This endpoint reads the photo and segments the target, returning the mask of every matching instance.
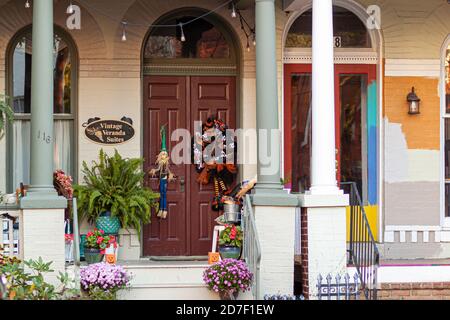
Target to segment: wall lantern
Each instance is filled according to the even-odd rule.
[[[408,113],[412,115],[419,114],[420,114],[420,98],[416,95],[415,90],[415,88],[413,87],[411,92],[409,94],[408,93],[407,100],[409,104],[409,111]]]

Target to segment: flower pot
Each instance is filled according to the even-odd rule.
[[[241,255],[241,248],[236,246],[219,246],[219,252],[222,259],[230,259],[228,258],[235,259],[239,259]]]
[[[86,248],[85,246],[84,253],[85,259],[88,264],[93,264],[102,262],[104,255],[102,254],[101,253],[100,249]]]
[[[80,260],[83,261],[85,260],[84,252],[85,248],[86,238],[86,234],[83,234],[81,235],[80,236],[79,250],[80,254]]]
[[[121,227],[121,225],[120,221],[118,217],[113,217],[110,212],[105,212],[100,215],[96,220],[96,228],[105,232],[105,235],[116,235],[118,234]]]
[[[239,224],[241,221],[241,213],[236,211],[234,212],[224,212],[224,220],[228,223]]]
[[[239,294],[239,292],[229,293],[231,292],[226,291],[222,291],[218,293],[220,294],[219,295],[221,300],[236,300]]]

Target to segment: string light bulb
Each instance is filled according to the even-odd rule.
[[[246,47],[248,52],[250,52],[251,51],[249,41],[247,37],[247,46]]]
[[[73,14],[74,12],[74,10],[73,5],[71,0],[69,3],[69,6],[67,12],[69,14]]]
[[[185,42],[186,40],[183,28],[183,24],[181,23],[179,24],[181,32],[181,36],[180,38],[181,42]]]
[[[232,5],[232,9],[231,16],[232,18],[236,18],[237,16],[236,8],[235,7],[234,2],[232,2],[231,5]]]
[[[32,6],[31,5],[29,1],[30,0],[26,0],[25,4],[25,8],[28,9]]]
[[[123,31],[122,29],[123,33],[122,31],[122,36],[121,40],[124,42],[127,41],[126,28],[127,22],[123,21],[122,20]]]
[[[256,46],[256,35],[254,32],[252,37],[253,41],[253,46]]]

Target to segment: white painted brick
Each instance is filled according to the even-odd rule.
[[[57,275],[65,270],[65,256],[64,233],[64,209],[42,209],[38,210],[22,210],[20,217],[20,226],[23,260],[36,259],[40,257],[46,262],[52,261],[51,268],[55,271],[45,279],[51,283],[58,284]]]
[[[295,234],[295,208],[274,207],[258,206],[254,208],[258,235],[260,240],[262,255],[260,281],[261,294],[275,294],[279,293],[286,294],[293,294],[294,272],[294,256]]]
[[[324,277],[330,273],[334,276],[337,274],[342,274],[346,272],[346,207],[325,207],[321,208],[307,208],[308,220],[308,266],[309,278],[310,298],[315,299],[317,279],[320,273]]]

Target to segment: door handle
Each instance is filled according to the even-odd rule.
[[[184,193],[185,191],[185,177],[183,176],[181,177],[180,178],[180,192]]]

